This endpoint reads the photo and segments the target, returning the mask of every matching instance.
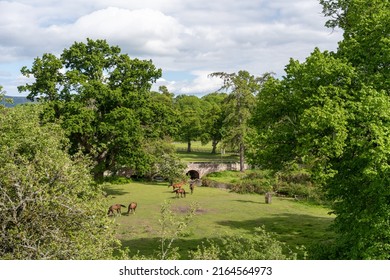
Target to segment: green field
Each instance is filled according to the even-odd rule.
[[[175,241],[174,246],[179,248],[184,259],[188,258],[187,251],[196,249],[198,245],[207,240],[234,234],[251,234],[256,227],[265,226],[266,230],[275,233],[278,240],[284,242],[291,248],[303,245],[307,247],[312,244],[328,240],[333,237],[328,228],[334,218],[328,215],[328,209],[318,206],[309,205],[286,198],[273,197],[272,204],[264,204],[264,196],[260,195],[231,193],[227,190],[202,187],[197,187],[192,195],[188,194],[186,198],[176,198],[166,183],[131,183],[122,185],[109,185],[106,190],[109,198],[107,209],[110,204],[119,203],[127,205],[133,200],[139,204],[135,215],[123,215],[111,218],[118,224],[117,236],[122,242],[124,246],[129,248],[132,254],[138,253],[151,258],[159,244],[161,228],[159,223],[161,206],[165,201],[171,201],[173,212],[180,215],[187,211],[192,203],[197,203],[199,208],[186,232],[185,237]]]
[[[211,154],[212,149],[211,142],[203,146],[200,141],[193,141],[191,145],[192,152],[190,153],[187,152],[187,143],[178,142],[172,143],[176,146],[177,154],[182,161],[186,163],[191,162],[237,162],[239,159],[238,154],[230,152],[226,152],[222,153],[219,147],[216,154]]]

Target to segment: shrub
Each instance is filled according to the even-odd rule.
[[[268,232],[262,227],[257,227],[252,235],[232,236],[223,237],[218,240],[209,240],[207,245],[203,243],[202,246],[198,246],[197,250],[191,253],[192,259],[203,260],[207,259],[220,260],[292,260],[297,259],[297,254],[292,252],[285,244],[275,239],[272,234]]]
[[[114,248],[120,245],[118,240],[114,238],[111,223],[107,218],[102,191],[92,180],[88,162],[81,156],[70,157],[66,151],[66,141],[62,130],[57,126],[52,124],[41,126],[39,120],[39,111],[37,105],[32,105],[13,108],[0,113],[0,171],[0,259],[111,259]]]

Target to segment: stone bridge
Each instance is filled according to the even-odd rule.
[[[227,170],[238,171],[240,170],[240,163],[238,162],[224,163],[202,162],[193,162],[187,164],[187,167],[185,171],[187,176],[188,175],[193,179],[199,179],[203,177],[205,175],[214,172],[218,172]],[[245,170],[249,167],[246,163],[244,166]]]

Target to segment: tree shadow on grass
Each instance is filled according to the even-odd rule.
[[[254,200],[236,200],[234,201],[245,203],[261,204],[265,204],[265,202],[258,201]]]
[[[113,196],[113,197],[117,196],[121,196],[126,194],[130,192],[128,191],[123,190],[123,188],[115,188],[111,187],[109,188],[105,188],[103,189],[106,194],[106,196]]]
[[[286,244],[293,251],[297,250],[296,248],[303,246],[310,250],[309,248],[320,243],[325,243],[334,240],[335,234],[329,228],[333,221],[332,217],[327,218],[308,215],[302,215],[286,213],[282,213],[269,217],[259,218],[241,221],[236,221],[226,220],[218,222],[219,225],[231,229],[226,231],[222,228],[220,232],[221,236],[225,236],[226,232],[241,232],[250,235],[255,233],[255,228],[263,226],[267,232],[270,232],[275,239]],[[131,255],[137,255],[152,259],[156,257],[161,240],[158,236],[151,238],[138,238],[122,240],[122,246],[130,249]],[[195,251],[203,244],[207,245],[210,240],[217,243],[221,243],[221,239],[216,236],[211,238],[190,238],[178,239],[173,242],[173,247],[178,247],[182,260],[189,260],[191,257],[188,252]]]
[[[317,242],[326,241],[333,239],[335,235],[330,229],[333,219],[332,217],[327,218],[308,215],[293,214],[287,213],[282,213],[278,214],[275,214],[270,217],[259,217],[254,219],[239,221],[230,221],[232,220],[219,221],[217,224],[228,227],[234,230],[240,229],[249,233],[253,232],[253,229],[257,227],[264,227],[266,231],[274,233],[276,238],[280,241],[297,246],[303,245],[307,246]]]

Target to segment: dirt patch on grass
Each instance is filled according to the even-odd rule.
[[[190,212],[191,210],[192,209],[188,206],[180,206],[173,208],[173,211],[176,213],[180,213],[184,214]],[[208,212],[208,210],[200,208],[196,209],[195,213],[198,214],[204,214]]]

